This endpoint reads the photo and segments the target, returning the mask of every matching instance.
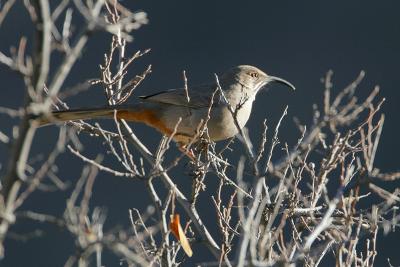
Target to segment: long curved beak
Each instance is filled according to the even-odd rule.
[[[273,76],[268,76],[268,83],[273,82],[275,82],[280,83],[289,87],[293,90],[295,90],[295,86],[289,82],[281,78]]]

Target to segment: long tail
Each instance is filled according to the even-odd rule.
[[[60,122],[81,120],[101,118],[114,118],[116,110],[116,117],[119,119],[125,119],[125,120],[143,123],[158,130],[163,134],[170,135],[173,131],[167,127],[164,122],[160,117],[160,113],[153,109],[140,103],[137,104],[126,106],[114,106],[97,108],[81,109],[70,110],[62,111],[57,111],[53,112],[48,116],[39,118],[40,124],[42,126],[54,123]]]
[[[60,122],[71,121],[92,119],[101,118],[114,118],[115,110],[117,110],[117,118],[125,118],[124,114],[131,114],[131,117],[135,117],[134,114],[141,111],[130,108],[124,107],[116,107],[104,107],[96,108],[80,109],[60,111],[56,111],[52,112],[49,116],[44,116],[39,119],[41,127],[42,126],[54,123]],[[135,120],[135,118],[131,118],[131,120]]]

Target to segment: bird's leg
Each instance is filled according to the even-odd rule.
[[[180,143],[179,145],[178,143],[178,149],[187,156],[190,160],[195,161],[196,159],[195,155],[193,151],[193,149],[189,148],[188,150],[188,147],[184,144]]]

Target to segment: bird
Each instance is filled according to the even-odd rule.
[[[157,130],[163,134],[169,136],[173,135],[172,139],[182,147],[194,141],[198,136],[199,129],[206,121],[208,132],[208,137],[213,142],[228,139],[235,136],[246,124],[250,117],[253,104],[259,91],[267,85],[273,82],[282,84],[294,90],[296,89],[291,83],[281,78],[269,75],[256,67],[248,65],[239,65],[229,69],[213,82],[208,84],[193,86],[189,89],[185,88],[165,90],[149,95],[139,97],[140,101],[133,104],[109,106],[97,108],[84,108],[50,112],[50,116],[42,117],[40,124],[45,125],[57,122],[61,122],[102,118],[116,118],[136,122],[143,123]]]

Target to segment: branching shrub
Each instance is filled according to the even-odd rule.
[[[297,122],[301,133],[296,144],[291,145],[280,139],[280,125],[287,120],[287,107],[276,125],[264,125],[259,145],[251,141],[246,129],[242,129],[236,139],[241,141],[241,148],[233,148],[231,139],[221,148],[207,138],[207,124],[199,130],[199,138],[175,158],[166,160],[166,154],[175,149],[170,135],[162,137],[156,150],[151,152],[135,134],[135,130],[123,120],[114,119],[115,126],[109,131],[98,122],[76,121],[58,125],[58,140],[51,152],[32,165],[35,158],[30,152],[41,117],[51,116],[51,110],[68,110],[68,98],[95,85],[103,87],[106,105],[120,105],[125,103],[151,71],[151,66],[145,66],[136,74],[128,73],[127,68],[139,58],[146,55],[149,51],[131,53],[129,45],[133,31],[147,23],[146,13],[130,11],[117,1],[61,1],[51,10],[48,0],[23,1],[34,25],[35,35],[33,50],[28,54],[28,39],[22,35],[17,47],[12,48],[10,53],[0,52],[0,62],[19,74],[25,85],[25,104],[18,110],[2,107],[0,111],[11,118],[19,118],[12,135],[10,129],[0,128],[0,142],[9,147],[7,161],[2,166],[0,205],[0,252],[2,257],[6,256],[5,238],[10,237],[10,227],[21,219],[29,219],[38,223],[51,223],[67,230],[74,238],[78,253],[70,256],[64,266],[87,266],[92,261],[101,267],[103,251],[107,250],[121,258],[121,263],[131,266],[175,266],[188,261],[188,256],[197,255],[191,245],[204,246],[214,255],[214,260],[204,259],[194,263],[203,266],[317,266],[324,262],[336,262],[336,266],[373,266],[378,252],[377,235],[390,233],[398,224],[397,204],[399,200],[399,188],[393,188],[389,191],[382,186],[400,178],[400,173],[382,171],[373,166],[384,123],[384,115],[379,111],[385,100],[379,97],[379,87],[374,88],[366,99],[358,100],[356,92],[364,76],[363,72],[343,90],[337,90],[332,83],[332,71],[328,72],[323,80],[325,90],[321,107],[315,106],[311,126]],[[101,208],[90,208],[89,203],[98,171],[141,180],[152,201],[144,212],[135,208],[125,211],[130,218],[131,228],[105,231],[106,212]],[[74,186],[62,217],[26,210],[20,207],[35,190],[64,189],[68,185],[57,176],[58,155],[70,151],[70,156],[80,158],[84,164],[80,178]],[[66,89],[64,83],[91,36],[98,31],[110,33],[110,49],[105,54],[97,79],[80,82],[75,86]],[[84,135],[102,140],[106,156],[116,159],[118,166],[108,166],[100,156],[93,158],[81,152],[79,138]],[[168,173],[183,162],[190,162],[187,167],[192,177],[192,193],[187,197]],[[199,196],[209,190],[205,181],[207,175],[219,180],[216,192],[211,192],[214,214],[197,212],[201,204]],[[0,14],[0,24],[16,2],[11,0],[3,5]],[[156,180],[162,180],[168,193],[165,199],[154,184]],[[205,225],[205,216],[215,217],[215,225]],[[284,149],[284,157],[276,155],[276,149]],[[84,25],[75,24],[75,16],[79,16]],[[52,63],[53,56],[62,57],[60,62]]]

